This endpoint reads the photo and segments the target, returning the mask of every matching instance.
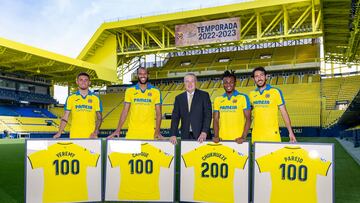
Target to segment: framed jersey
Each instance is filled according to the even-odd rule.
[[[105,199],[107,201],[123,201],[127,202],[131,201],[144,202],[173,202],[175,197],[174,195],[175,175],[175,163],[174,159],[175,155],[175,146],[167,141],[152,141],[148,140],[144,141],[134,140],[107,140],[107,147],[106,170]]]
[[[249,202],[249,165],[248,161],[249,153],[249,144],[246,142],[242,144],[238,144],[233,141],[225,141],[220,143],[206,142],[200,144],[196,141],[182,141],[181,146],[180,201],[183,202],[236,202],[245,203]]]
[[[26,168],[25,177],[25,202],[29,203],[54,202],[96,202],[102,200],[102,188],[101,139],[86,139],[30,140],[26,141],[26,153],[25,164]]]
[[[300,203],[304,202],[311,203],[325,203],[334,202],[334,148],[333,144],[317,143],[297,143],[293,144],[287,143],[266,143],[256,142],[255,147],[253,191],[253,197],[254,203],[268,202],[272,203],[279,202],[285,202]]]

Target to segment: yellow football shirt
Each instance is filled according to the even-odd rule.
[[[119,167],[121,176],[120,185],[118,196],[119,200],[160,200],[159,178],[160,172],[160,167],[169,168],[173,158],[173,156],[165,153],[159,149],[147,143],[143,143],[141,147],[141,153],[128,154],[124,153],[112,152],[108,157],[112,168]]]
[[[273,87],[267,84],[265,89],[262,92],[257,89],[249,93],[250,101],[252,106],[253,118],[252,143],[257,141],[270,142],[281,142],[278,120],[278,111],[279,107],[285,104],[285,101],[283,96],[281,90]]]
[[[195,180],[194,191],[194,200],[204,202],[218,202],[227,203],[234,202],[234,177],[235,169],[244,169],[248,157],[239,153],[232,148],[219,144],[206,144],[182,155],[183,160],[186,167],[194,167]]]
[[[256,159],[256,162],[261,173],[270,172],[272,185],[271,192],[271,203],[313,203],[317,203],[317,193],[316,189],[317,175],[326,176],[331,164],[332,163],[319,157],[314,157],[307,151],[299,147],[285,147],[269,154]]]
[[[89,138],[91,133],[95,130],[96,112],[102,112],[102,104],[98,96],[89,91],[87,96],[85,97],[82,96],[78,90],[77,92],[69,96],[66,101],[64,108],[65,111],[71,111],[71,116],[72,118],[70,130],[70,138]]]
[[[99,154],[93,153],[85,148],[73,143],[69,143],[59,142],[48,147],[48,150],[41,150],[33,153],[28,156],[32,169],[36,169],[43,168],[44,180],[43,202],[63,202],[84,201],[88,200],[87,173],[87,167],[96,167],[100,156]]]
[[[147,88],[143,92],[137,83],[135,86],[127,88],[125,94],[125,103],[130,103],[129,118],[128,126],[128,130],[126,134],[126,139],[142,139],[153,140],[155,131],[155,105],[162,105],[162,100],[160,90],[149,84],[148,83]]]
[[[247,95],[239,92],[235,90],[229,98],[226,93],[221,96],[215,98],[214,103],[214,112],[219,112],[220,119],[219,120],[219,137],[225,140],[234,140],[237,138],[242,136],[246,119],[245,118],[244,110],[250,110],[250,101]]]

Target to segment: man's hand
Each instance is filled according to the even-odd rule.
[[[108,139],[111,139],[115,137],[119,138],[120,134],[120,131],[116,131],[118,130],[115,131],[110,135],[106,138]]]
[[[166,138],[159,133],[157,134],[155,134],[155,139],[160,140],[166,140]]]
[[[213,137],[212,140],[214,143],[219,143],[221,141],[220,137]]]
[[[61,137],[61,133],[59,132],[57,133],[52,137],[56,139]]]
[[[177,143],[177,137],[175,136],[171,136],[170,139],[169,139],[172,144],[176,145]]]
[[[246,142],[246,138],[240,137],[239,137],[235,139],[235,142],[239,144],[242,144],[245,140]]]
[[[289,133],[290,143],[294,143],[297,142],[296,138],[293,132],[291,132]]]
[[[201,132],[198,138],[198,142],[201,143],[206,140],[207,134],[205,132]]]
[[[98,133],[100,132],[97,131],[95,131],[90,134],[90,138],[98,138]]]

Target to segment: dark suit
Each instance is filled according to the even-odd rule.
[[[197,139],[201,132],[207,132],[207,138],[211,137],[210,136],[210,128],[212,116],[212,110],[210,98],[209,94],[207,92],[196,89],[193,96],[190,112],[189,113],[188,106],[188,100],[186,91],[176,96],[173,111],[172,113],[171,130],[170,129],[171,136],[178,135],[178,130],[179,122],[181,119],[181,139]],[[192,133],[189,132],[191,123]]]

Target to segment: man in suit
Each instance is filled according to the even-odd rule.
[[[174,144],[178,143],[176,137],[178,133],[178,127],[181,119],[181,139],[195,139],[201,142],[205,141],[210,135],[210,128],[212,116],[212,111],[210,97],[207,92],[196,89],[196,83],[197,79],[194,73],[188,73],[184,78],[184,84],[186,91],[176,96],[173,110],[172,115],[171,128],[170,132],[171,134],[170,141]]]

